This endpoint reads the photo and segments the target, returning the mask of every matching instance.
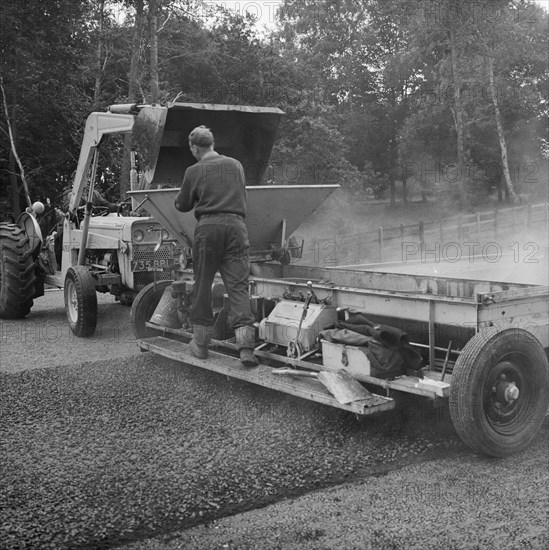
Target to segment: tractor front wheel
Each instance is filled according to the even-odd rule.
[[[88,269],[83,266],[71,266],[68,270],[65,278],[64,293],[66,313],[69,326],[74,334],[79,337],[88,337],[94,334],[97,322],[97,297],[94,280]]]
[[[452,421],[458,434],[467,445],[477,452],[496,457],[502,457],[524,450],[532,441],[543,423],[549,404],[549,367],[546,354],[539,341],[530,333],[522,329],[511,328],[503,330],[490,330],[479,332],[465,346],[454,366],[451,383],[449,404]]]
[[[25,232],[20,226],[10,223],[0,223],[0,318],[9,319],[23,318],[29,313],[33,304],[33,298],[35,294],[35,265],[28,237]]]

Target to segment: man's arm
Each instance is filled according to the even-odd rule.
[[[189,170],[187,169],[185,173],[182,185],[178,194],[175,200],[175,206],[178,211],[185,212],[191,211],[194,207],[196,201],[196,197],[194,191],[191,179],[189,175]]]
[[[98,190],[94,190],[93,194],[93,198],[92,202],[93,206],[102,206],[108,208],[110,212],[116,212],[118,207],[117,203],[112,203],[105,199]]]

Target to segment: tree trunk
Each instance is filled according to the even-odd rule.
[[[130,68],[128,76],[129,80],[128,99],[130,104],[137,101],[139,86],[138,78],[141,55],[141,46],[143,30],[143,16],[144,4],[143,0],[135,0],[135,7],[136,11],[135,18],[135,24],[132,41],[132,54],[130,62]],[[124,135],[124,147],[121,170],[120,193],[120,201],[126,200],[126,194],[130,187],[130,155],[132,144],[132,135],[129,133]]]
[[[150,76],[151,98],[151,102],[153,105],[158,103],[160,94],[159,88],[158,65],[158,35],[157,31],[158,23],[158,7],[157,0],[149,0],[150,35]]]
[[[489,83],[492,102],[494,109],[494,113],[497,129],[501,152],[503,175],[506,191],[508,192],[512,202],[517,204],[518,200],[511,178],[508,163],[507,150],[506,143],[497,96],[497,92],[494,80],[494,73],[493,58],[488,56]]]
[[[143,0],[135,0],[136,13],[135,18],[135,25],[133,37],[132,52],[129,75],[129,98],[130,102],[136,101],[139,88],[138,76],[139,72],[139,66],[141,58],[141,46],[143,30],[143,16],[144,4]]]
[[[17,164],[27,205],[29,208],[32,204],[32,202],[23,164],[17,152],[16,140],[9,111],[5,89],[3,85],[3,78],[0,76],[0,86],[4,111],[10,144],[10,154],[9,161],[11,170],[15,175],[15,162]],[[17,105],[16,101],[17,99],[15,89],[14,91],[14,112]],[[16,179],[14,183],[18,183]]]
[[[390,87],[388,91],[388,98],[390,106],[390,137],[389,141],[390,159],[390,206],[393,207],[396,205],[396,192],[397,166],[399,166],[398,136],[397,119],[398,106],[395,87]]]
[[[394,167],[398,165],[398,152],[397,141],[398,139],[396,125],[396,100],[392,89],[390,94],[391,108],[391,136],[390,140],[391,162],[393,167],[390,172],[391,183],[390,190],[391,188],[390,199],[390,206],[395,206],[396,201],[395,198],[395,171]]]
[[[96,74],[94,90],[93,110],[97,110],[100,105],[101,91],[103,67],[103,57],[104,35],[103,31],[104,23],[104,8],[105,0],[100,0],[99,7],[99,32],[97,49],[96,68]]]
[[[458,179],[458,186],[461,205],[465,205],[467,201],[466,191],[463,182],[462,176],[465,172],[465,158],[464,135],[463,109],[461,97],[461,79],[455,33],[454,25],[450,25],[450,56],[452,72],[454,98],[454,118],[457,137],[457,162],[460,175]]]
[[[16,218],[21,212],[20,195],[20,187],[18,183],[15,158],[10,148],[8,162],[9,171],[10,191],[10,195],[11,211]],[[12,113],[15,112],[13,108]]]
[[[21,213],[20,194],[20,187],[18,181],[15,157],[11,148],[10,147],[8,162],[9,172],[10,190],[12,210],[13,214],[17,217]],[[11,120],[13,137],[16,140],[16,125],[17,105],[15,97],[15,90],[11,113],[12,121]]]
[[[12,213],[16,218],[22,212],[20,196],[21,187],[18,181],[17,173],[16,160],[12,147],[10,147],[8,161],[10,189],[9,196],[10,194],[11,209]],[[18,105],[17,100],[17,84],[19,73],[19,66],[17,52],[17,47],[15,47],[13,53],[14,64],[13,85],[13,91],[11,95],[11,119],[10,119],[12,138],[15,144],[17,141],[17,109]],[[8,101],[6,96],[6,103]]]
[[[390,185],[390,206],[395,206],[396,201],[395,178],[393,174],[391,174]]]

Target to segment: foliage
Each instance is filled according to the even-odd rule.
[[[425,155],[438,160],[441,167],[450,162],[458,162],[462,165],[463,183],[471,204],[478,204],[478,198],[500,182],[503,176],[503,159],[500,141],[504,139],[511,168],[530,162],[542,163],[540,141],[545,133],[539,124],[547,113],[547,83],[548,71],[546,53],[548,46],[546,30],[549,16],[531,2],[506,2],[490,0],[466,5],[449,0],[445,0],[434,7],[429,1],[418,3],[419,9],[412,13],[410,19],[411,37],[410,48],[415,51],[423,82],[420,88],[412,97],[412,109],[400,133],[400,159],[420,158]],[[499,110],[503,119],[503,136],[497,131],[487,69],[489,57],[494,63]],[[462,159],[458,150],[458,110],[461,117],[461,129],[463,133]],[[516,188],[521,189],[521,181],[513,177]]]
[[[57,179],[75,165],[75,145],[83,114],[87,109],[89,98],[86,88],[87,79],[79,52],[85,48],[89,34],[86,23],[90,15],[88,2],[74,3],[69,0],[45,0],[22,3],[16,2],[2,2],[0,18],[3,22],[3,31],[0,35],[0,72],[7,90],[11,122],[16,134],[18,152],[24,163],[30,185],[31,194],[35,199],[55,196],[59,190]],[[6,125],[3,112],[0,116],[0,186],[7,190],[9,183],[9,174],[15,172],[10,162],[9,141],[5,132]]]
[[[157,83],[160,103],[171,100],[276,106],[285,111],[267,177],[272,183],[339,183],[354,191],[372,190],[378,196],[408,177],[429,194],[452,196],[457,183],[450,178],[442,183],[445,167],[461,161],[464,175],[460,189],[476,202],[500,182],[494,166],[501,166],[501,133],[496,128],[493,105],[487,87],[487,59],[492,59],[505,142],[516,192],[533,195],[547,193],[543,181],[549,131],[544,121],[548,114],[549,88],[547,14],[529,0],[482,0],[471,4],[451,0],[407,2],[403,0],[283,0],[277,25],[267,37],[257,34],[252,16],[236,13],[202,0],[82,0],[29,0],[22,4],[13,0],[1,3],[0,72],[8,92],[10,119],[16,133],[16,146],[28,176],[33,200],[49,198],[59,205],[62,188],[67,185],[76,166],[85,118],[93,108],[102,109],[115,102],[151,101]],[[99,166],[99,187],[113,200],[121,172],[124,143],[114,140]],[[0,116],[0,183],[4,199],[18,184],[3,112]],[[149,54],[152,46],[158,48],[158,83]],[[156,34],[151,35],[152,9],[156,4]],[[538,179],[530,179],[532,164],[537,168]],[[12,209],[22,207],[15,192]]]

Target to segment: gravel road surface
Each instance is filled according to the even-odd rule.
[[[265,549],[395,549],[462,549],[549,548],[547,517],[548,504],[547,445],[547,428],[543,435],[528,452],[502,461],[490,461],[467,452],[455,452],[453,456],[409,465],[383,474],[364,476],[328,489],[313,491],[301,497],[281,501],[267,507],[225,518],[180,532],[127,546],[127,550],[192,549],[212,548]]]
[[[408,400],[401,410],[358,422],[352,415],[148,354],[139,354],[129,330],[129,309],[101,297],[98,335],[90,339],[74,339],[66,326],[61,293],[55,291],[40,299],[26,321],[1,321],[0,384],[0,549],[154,548],[546,548],[549,426],[545,425],[533,448],[506,460],[488,460],[471,454],[456,437],[444,411],[425,407],[424,402]]]
[[[112,358],[120,358],[140,354],[130,327],[129,318],[130,309],[114,301],[113,295],[98,294],[98,315],[97,330],[93,337],[81,339],[74,336],[67,324],[62,290],[46,290],[44,297],[36,299],[30,315],[25,319],[9,321],[0,319],[0,372],[17,372],[31,369],[67,365],[77,365],[83,362]]]

